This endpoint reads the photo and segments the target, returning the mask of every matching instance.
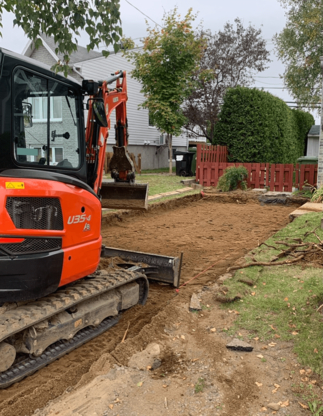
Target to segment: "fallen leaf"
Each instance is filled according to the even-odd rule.
[[[314,353],[318,353],[318,349],[316,347],[314,350]]]
[[[115,405],[112,404],[108,405],[108,407],[112,410],[114,406]]]
[[[185,340],[185,336],[183,335],[181,335],[181,339]]]
[[[256,341],[260,340],[259,339],[259,337],[252,338]]]
[[[139,387],[141,387],[143,384],[143,382],[138,382],[137,385]]]
[[[306,372],[307,374],[311,374],[312,372],[312,370],[311,369],[307,369]]]
[[[263,355],[259,354],[259,355],[256,356],[261,359],[264,358]]]
[[[207,304],[208,305],[206,305],[208,309],[209,307],[211,306]]]
[[[285,296],[284,301],[288,301],[288,297],[286,297]]]
[[[264,346],[260,349],[265,350],[269,349],[268,348],[267,346]]]
[[[261,383],[255,382],[255,383],[258,387],[262,387],[263,384]]]
[[[281,386],[279,385],[274,383],[274,387],[276,387],[277,389]]]
[[[276,334],[274,334],[275,338],[280,338],[280,335]]]
[[[185,377],[181,378],[184,380],[187,378]]]
[[[255,296],[256,292],[252,292],[251,295],[254,296]]]
[[[147,370],[151,370],[152,367],[151,366],[147,366],[146,368]]]
[[[199,361],[198,360],[200,359],[196,358],[191,360],[193,362]]]
[[[239,332],[238,335],[240,336],[244,336]]]
[[[306,371],[303,369],[302,369],[299,371],[301,375],[305,374]]]
[[[121,403],[121,400],[118,398],[116,398],[114,402],[115,403]]]
[[[308,406],[304,404],[303,404],[300,402],[298,402],[303,409],[308,409]]]
[[[276,330],[276,329],[273,325],[269,325],[271,329]]]
[[[310,383],[314,385],[317,383],[317,380],[311,380]]]
[[[212,333],[216,332],[216,328],[212,328],[211,327],[210,332],[214,332]]]
[[[169,386],[167,385],[163,385],[163,388],[167,388]]]
[[[278,344],[275,343],[273,342],[271,343],[269,343],[268,345],[269,347],[273,347]]]
[[[262,411],[267,411],[267,408],[266,407],[262,407],[261,410]]]
[[[255,286],[254,284],[253,288],[257,288],[256,284]]]
[[[240,314],[240,312],[235,310],[234,313],[238,315]]]
[[[293,330],[292,335],[296,336],[297,334],[298,336],[298,332],[294,331]]]
[[[284,402],[283,402],[280,404],[281,408],[288,407],[289,405],[289,400],[288,400]]]

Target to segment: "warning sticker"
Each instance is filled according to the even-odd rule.
[[[24,182],[6,182],[6,189],[25,189]]]

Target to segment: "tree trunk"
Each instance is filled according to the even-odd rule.
[[[169,174],[172,174],[172,136],[171,134],[167,134],[168,143],[169,155]]]

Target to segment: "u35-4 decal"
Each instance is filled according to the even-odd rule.
[[[82,223],[86,221],[90,222],[91,220],[91,215],[89,216],[87,216],[85,214],[81,215],[69,216],[67,223],[69,225],[73,224]]]

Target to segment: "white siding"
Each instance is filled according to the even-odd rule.
[[[97,81],[109,78],[111,74],[119,70],[125,70],[127,73],[127,86],[128,92],[127,113],[129,128],[129,145],[143,145],[148,141],[150,146],[155,146],[159,145],[160,132],[155,128],[148,125],[148,109],[138,108],[138,105],[144,101],[144,96],[140,91],[142,85],[131,77],[130,72],[135,67],[120,53],[112,54],[107,58],[102,57],[81,62],[76,65],[81,68],[81,72],[85,79],[91,79]],[[188,139],[183,135],[178,137],[173,137],[173,147],[182,146],[187,147],[188,143]],[[115,118],[111,117],[111,125],[110,136],[108,140],[108,144],[114,144],[114,130]]]

